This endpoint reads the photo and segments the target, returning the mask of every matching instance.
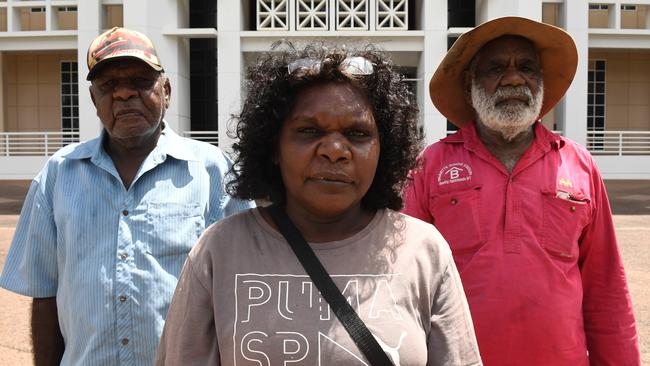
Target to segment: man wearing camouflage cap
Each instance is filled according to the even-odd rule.
[[[224,175],[232,163],[217,147],[179,137],[163,119],[170,102],[171,86],[151,41],[143,34],[122,28],[114,28],[97,37],[88,49],[90,93],[103,129],[99,137],[87,142],[67,146],[55,153],[31,184],[0,281],[2,287],[33,298],[32,333],[36,365],[152,365],[167,311],[182,266],[189,251],[203,230],[210,224],[252,204],[231,198],[225,192]]]

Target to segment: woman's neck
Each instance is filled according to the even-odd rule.
[[[288,215],[293,222],[307,241],[313,243],[322,243],[342,240],[350,237],[362,230],[371,222],[376,212],[363,209],[359,204],[343,212],[336,215],[330,216],[317,215],[302,207],[289,204],[285,208]],[[275,228],[277,228],[268,214],[263,210],[261,210],[263,218]]]

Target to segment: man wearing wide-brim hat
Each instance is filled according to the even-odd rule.
[[[583,147],[546,129],[539,121],[562,97],[571,83],[576,70],[578,52],[570,35],[556,27],[519,17],[506,17],[489,21],[462,35],[448,52],[430,81],[430,95],[437,109],[459,128],[458,132],[428,147],[421,155],[419,168],[412,173],[413,180],[405,192],[405,212],[435,225],[449,243],[466,292],[484,365],[528,365],[578,366],[585,365],[640,365],[636,326],[605,188],[593,159]]]
[[[183,263],[202,231],[212,223],[239,210],[250,207],[251,203],[232,198],[226,193],[224,176],[232,165],[227,156],[215,146],[178,136],[165,121],[165,113],[170,104],[171,86],[152,42],[145,34],[123,28],[113,28],[99,35],[90,45],[87,55],[91,97],[103,128],[99,137],[83,143],[68,145],[55,153],[31,184],[0,279],[0,287],[33,298],[31,326],[35,365],[152,365],[170,303]]]

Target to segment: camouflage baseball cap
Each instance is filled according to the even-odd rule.
[[[152,41],[145,35],[139,32],[119,27],[114,27],[95,38],[88,49],[87,56],[87,61],[89,72],[87,76],[87,80],[91,80],[96,76],[97,70],[97,66],[111,59],[126,57],[135,58],[141,60],[157,71],[163,71],[163,68],[158,57]]]

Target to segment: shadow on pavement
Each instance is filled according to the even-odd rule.
[[[613,213],[620,215],[650,215],[650,180],[610,180],[605,182],[606,187]]]

